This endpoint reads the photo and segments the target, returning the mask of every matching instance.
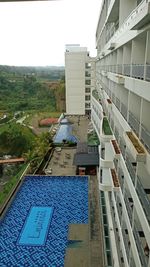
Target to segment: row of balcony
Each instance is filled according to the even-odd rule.
[[[110,96],[109,101],[107,99],[107,101],[110,105],[112,101],[113,102],[120,112],[125,119],[126,121],[127,119],[128,123],[132,129],[136,134],[144,145],[149,152],[150,152],[150,132],[142,125],[144,124],[140,124],[140,121],[134,116],[132,112],[128,111],[126,106],[121,102],[119,98],[117,98],[113,92],[111,95],[111,91],[105,86],[106,93]],[[112,128],[113,130],[113,126],[111,124]],[[128,120],[127,118],[128,116]],[[140,136],[139,134],[140,132]]]
[[[103,65],[99,66],[99,70],[102,71],[111,72],[126,76],[133,77],[131,78],[136,78],[148,81],[150,81],[150,65],[148,64],[120,64],[116,65]]]

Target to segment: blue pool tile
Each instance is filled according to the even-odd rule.
[[[9,266],[14,267],[63,267],[64,263],[65,251],[68,243],[67,239],[69,224],[74,223],[88,223],[88,177],[65,177],[61,178],[57,177],[51,177],[51,178],[43,176],[36,177],[32,176],[25,177],[25,179],[20,189],[2,221],[0,223],[0,267],[5,267]],[[46,239],[44,245],[40,246],[20,245],[18,243],[19,238],[27,217],[30,211],[32,206],[54,207],[53,214],[47,233]]]

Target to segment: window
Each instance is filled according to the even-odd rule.
[[[86,63],[85,66],[87,68],[91,68],[91,63]]]
[[[85,103],[85,108],[90,108],[90,103]]]
[[[85,83],[87,85],[91,85],[91,80],[86,80]]]
[[[90,93],[91,89],[92,88],[85,88],[85,91],[86,93]]]
[[[85,73],[85,77],[91,77],[91,75],[87,70]]]
[[[86,101],[90,101],[90,95],[86,95],[85,98]]]

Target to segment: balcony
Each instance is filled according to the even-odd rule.
[[[93,90],[92,93],[92,95],[99,103],[100,99],[100,98],[98,94],[97,90]]]
[[[131,29],[134,30],[139,30],[150,21],[150,2],[148,0],[144,0],[136,7],[138,8],[134,9],[130,16],[131,17],[132,15],[132,20],[131,25],[132,25]]]
[[[111,79],[115,79],[116,82],[120,84],[123,84],[124,82],[124,77],[122,77],[122,75],[134,78],[143,80],[150,81],[150,66],[149,64],[143,65],[145,64],[122,64],[124,65],[118,64],[119,65],[115,64],[117,65],[107,65],[101,66],[101,71],[110,72],[115,73],[120,75],[115,76],[115,78],[112,77],[111,74],[107,74],[107,76]]]
[[[102,191],[112,191],[113,186],[112,179],[111,175],[110,170],[109,168],[103,168],[101,171],[100,181],[99,185],[99,189]]]
[[[146,152],[144,148],[144,147],[140,141],[133,132],[129,131],[130,132],[125,132],[124,136],[126,143],[127,146],[129,150],[135,161],[145,162],[146,160]]]

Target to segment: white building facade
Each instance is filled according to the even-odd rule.
[[[96,33],[97,50],[96,71],[96,89],[91,98],[91,120],[100,140],[99,155],[100,153],[100,163],[98,175],[101,209],[104,229],[103,233],[104,237],[104,246],[106,266],[145,267],[150,267],[150,158],[150,121],[149,117],[150,111],[150,0],[145,0],[141,1],[137,0],[104,0],[102,5]]]
[[[86,47],[80,47],[80,45],[76,45],[72,44],[74,45],[66,45],[65,58],[65,66],[66,88],[66,114],[77,115],[84,115],[88,113],[90,113],[91,107],[90,105],[91,101],[91,92],[95,86],[95,60],[92,58],[90,58],[89,54]]]

